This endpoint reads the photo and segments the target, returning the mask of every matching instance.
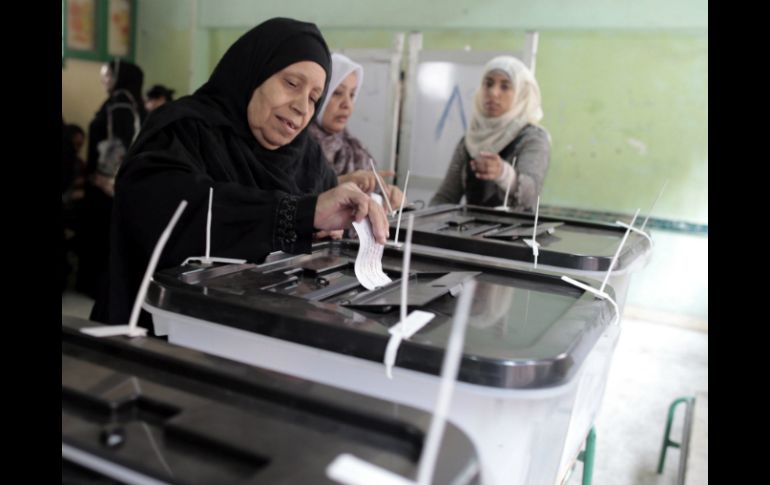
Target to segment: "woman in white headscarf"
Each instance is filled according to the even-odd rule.
[[[354,182],[366,193],[374,192],[378,187],[370,162],[371,159],[376,167],[377,162],[359,140],[351,135],[346,128],[349,119],[353,112],[355,99],[363,81],[363,67],[342,54],[332,53],[332,71],[329,87],[329,93],[309,129],[310,134],[318,141],[327,160],[338,176],[339,183]],[[402,194],[398,187],[384,184],[387,196],[394,210],[401,206]],[[381,177],[394,176],[394,171],[379,171]]]
[[[474,111],[469,130],[457,146],[443,182],[429,204],[458,203],[465,194],[467,204],[496,207],[503,205],[506,190],[510,187],[507,206],[514,210],[533,211],[548,169],[550,156],[550,137],[546,130],[538,124],[543,117],[539,87],[531,71],[519,60],[510,56],[498,56],[489,61],[484,68],[481,85],[474,98]]]

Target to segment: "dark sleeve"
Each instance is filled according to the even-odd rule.
[[[298,196],[279,191],[264,190],[242,183],[238,176],[227,173],[227,156],[232,147],[215,151],[205,149],[219,141],[201,130],[200,125],[190,122],[188,126],[174,128],[168,127],[143,143],[140,150],[132,150],[122,166],[117,179],[115,200],[116,236],[123,240],[123,246],[135,246],[149,260],[152,249],[182,199],[186,200],[188,205],[172,234],[160,259],[159,268],[179,265],[186,257],[205,255],[205,234],[210,186],[214,191],[211,234],[211,255],[260,262],[272,251],[309,252],[311,245],[316,195]]]
[[[338,179],[331,164],[326,158],[322,150],[316,140],[311,137],[308,142],[305,163],[305,167],[300,175],[302,180],[297,180],[298,187],[305,193],[312,194],[319,194],[338,186]]]
[[[335,172],[326,163],[323,171],[322,180],[322,190],[319,192],[324,192],[331,189],[336,187],[338,184],[338,178]]]

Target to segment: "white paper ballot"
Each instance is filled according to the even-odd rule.
[[[385,246],[377,243],[374,238],[369,219],[364,219],[361,223],[354,222],[353,225],[357,233],[359,241],[359,249],[355,263],[354,268],[356,276],[360,283],[369,290],[373,290],[377,287],[384,286],[392,281],[382,270],[381,260]]]
[[[357,279],[367,290],[373,290],[378,287],[384,286],[392,281],[383,271],[381,261],[384,249],[384,245],[377,243],[374,237],[369,219],[365,218],[362,222],[353,222],[353,226],[357,233],[359,241],[359,249],[355,263],[354,268]],[[382,205],[382,198],[377,194],[371,194],[373,199]]]

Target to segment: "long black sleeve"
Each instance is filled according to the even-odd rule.
[[[214,194],[212,209],[211,255],[260,262],[272,251],[279,250],[295,253],[309,251],[312,243],[313,223],[317,195],[292,194],[272,188],[269,175],[252,167],[247,156],[249,148],[230,133],[205,129],[200,122],[185,120],[165,128],[128,156],[117,177],[111,248],[109,322],[117,324],[126,323],[134,297],[154,246],[181,200],[187,200],[188,206],[168,241],[158,264],[158,269],[180,265],[187,257],[204,255],[209,188],[213,186]]]

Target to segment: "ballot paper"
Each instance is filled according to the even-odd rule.
[[[378,287],[384,286],[392,281],[383,271],[382,266],[382,258],[384,250],[384,245],[377,243],[374,237],[370,221],[368,217],[360,222],[353,222],[353,226],[356,231],[359,241],[359,249],[355,263],[354,268],[357,279],[367,290],[373,290]],[[377,194],[371,194],[372,198],[382,205],[382,198]]]

